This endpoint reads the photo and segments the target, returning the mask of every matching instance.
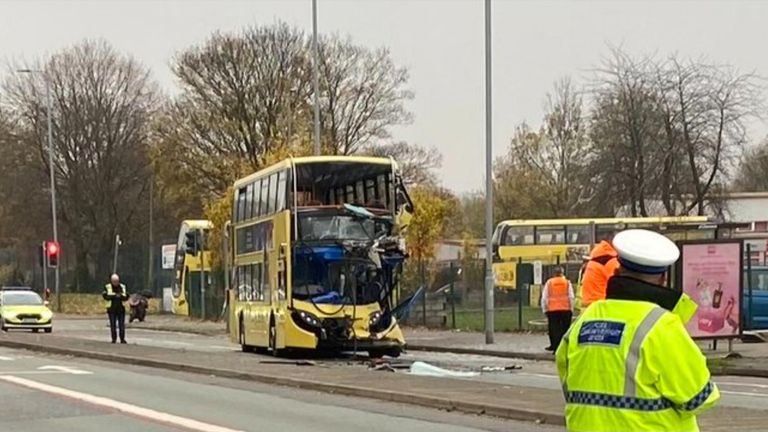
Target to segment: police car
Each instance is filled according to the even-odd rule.
[[[10,329],[25,329],[37,332],[42,329],[45,333],[51,333],[53,329],[52,318],[53,320],[53,313],[48,307],[46,302],[36,293],[30,287],[3,287],[0,291],[0,329],[7,331]]]

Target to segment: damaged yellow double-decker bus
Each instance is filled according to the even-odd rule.
[[[398,356],[406,344],[395,315],[399,280],[406,256],[403,233],[414,208],[403,185],[396,162],[387,158],[336,156],[318,156],[287,159],[235,182],[232,220],[229,226],[230,268],[229,304],[230,338],[245,351],[270,351],[275,354],[288,350],[368,351],[371,356]]]

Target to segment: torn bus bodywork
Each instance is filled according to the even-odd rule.
[[[390,216],[383,214],[375,215],[374,210],[347,205],[343,206],[304,208],[298,214],[298,228],[293,250],[292,287],[289,331],[304,333],[315,348],[337,351],[356,350],[367,351],[374,356],[385,355],[398,356],[405,345],[405,340],[393,313],[397,287],[406,255],[402,239],[392,233],[392,221]]]

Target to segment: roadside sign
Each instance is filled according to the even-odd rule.
[[[534,261],[533,264],[533,284],[537,285],[541,285],[542,283],[542,262],[540,261]]]
[[[689,334],[695,339],[737,338],[742,335],[743,244],[741,239],[726,239],[722,240],[701,240],[679,241],[681,256],[676,265],[676,285],[698,305],[695,314],[686,325]]]
[[[162,269],[171,270],[174,268],[174,263],[176,251],[176,244],[170,244],[168,245],[162,245]]]

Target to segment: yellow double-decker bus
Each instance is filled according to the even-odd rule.
[[[711,223],[710,218],[705,216],[682,216],[676,217],[602,218],[519,220],[509,220],[498,223],[492,239],[495,285],[502,289],[516,289],[516,264],[538,261],[545,265],[551,264],[580,263],[588,257],[592,247],[610,234],[629,228],[642,228],[656,230],[675,240],[715,238],[717,226]]]
[[[172,291],[172,314],[188,316],[192,310],[197,310],[202,302],[203,277],[208,281],[211,263],[210,249],[204,240],[208,231],[212,228],[212,223],[207,220],[184,220],[181,224],[178,237],[174,270],[175,276]]]
[[[405,341],[393,312],[399,278],[406,255],[401,235],[414,208],[401,181],[397,164],[390,158],[319,156],[287,159],[235,182],[232,220],[229,225],[231,273],[229,291],[230,338],[246,351],[258,350],[276,353],[288,349],[318,349],[340,351],[355,349],[369,352],[372,356],[401,354]]]

